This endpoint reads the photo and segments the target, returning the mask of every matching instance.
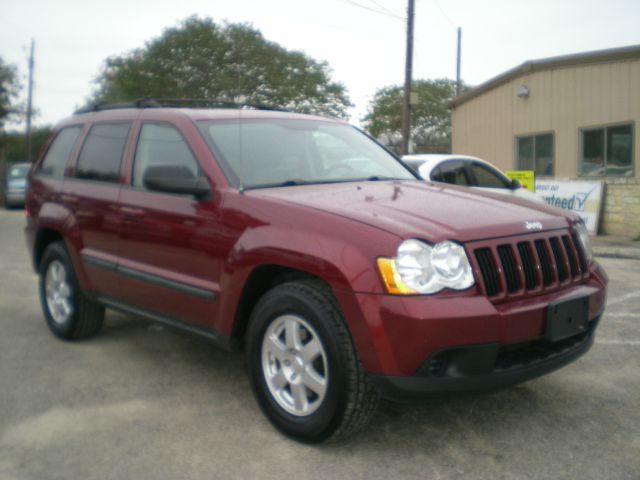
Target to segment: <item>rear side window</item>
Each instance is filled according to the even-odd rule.
[[[66,165],[69,159],[71,153],[81,131],[81,126],[63,128],[54,139],[37,171],[41,174],[48,175],[59,178],[63,177]]]
[[[92,127],[84,143],[77,163],[75,176],[78,178],[109,182],[118,182],[122,156],[130,127],[130,123],[120,123],[116,124],[99,124]]]
[[[195,178],[199,176],[198,164],[182,135],[175,127],[167,124],[161,124],[145,123],[142,127],[137,146],[134,163],[133,180],[133,186],[144,188],[144,173],[149,166],[179,166],[188,168]]]

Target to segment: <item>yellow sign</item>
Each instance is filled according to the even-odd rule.
[[[507,177],[513,180],[517,180],[523,187],[532,192],[535,193],[535,171],[506,171],[505,173]]]

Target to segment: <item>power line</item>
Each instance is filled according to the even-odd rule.
[[[363,5],[352,0],[340,0],[344,2],[360,8],[392,18],[405,22],[405,18],[397,15],[390,12],[387,12]]]
[[[402,17],[396,13],[382,5],[375,0],[368,0],[372,3],[378,7],[382,10],[386,12],[391,15],[396,16],[400,16],[401,18],[405,18],[403,17]]]
[[[453,28],[454,28],[458,27],[456,25],[446,13],[442,8],[438,1],[439,0],[433,0],[440,12],[443,16]]]

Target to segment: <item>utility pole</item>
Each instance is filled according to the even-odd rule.
[[[33,78],[34,62],[34,53],[35,43],[32,38],[31,44],[29,62],[29,72],[28,95],[26,119],[26,132],[27,154],[27,159],[30,163],[32,159],[31,129],[32,111]]]
[[[457,58],[456,81],[456,97],[460,95],[461,91],[461,51],[461,29],[459,26],[457,29]]]
[[[405,70],[404,99],[403,103],[402,124],[402,154],[405,155],[409,153],[410,132],[411,124],[411,96],[412,74],[413,46],[414,15],[415,5],[415,0],[408,0],[406,57]]]

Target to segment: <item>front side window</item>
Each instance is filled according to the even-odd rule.
[[[479,163],[474,162],[469,165],[470,173],[474,180],[473,185],[478,187],[489,188],[509,188],[509,183],[508,179],[498,172],[491,168]]]
[[[633,176],[633,129],[631,124],[584,130],[581,131],[582,149],[581,175],[590,176]]]
[[[116,123],[114,124],[97,124],[92,127],[84,143],[77,163],[75,175],[77,178],[117,183],[119,179],[120,166],[125,145],[130,127],[130,123]]]
[[[450,160],[442,163],[432,172],[431,177],[432,180],[456,185],[466,186],[470,186],[472,182],[470,181],[466,167],[465,162],[461,160]]]
[[[167,124],[144,123],[141,130],[135,154],[132,185],[145,189],[144,176],[146,169],[153,166],[165,166],[186,167],[195,177],[199,176],[199,168],[196,160],[183,137],[175,127]]]
[[[516,139],[517,168],[520,170],[533,170],[537,176],[552,176],[554,173],[554,138],[552,133],[518,137]]]
[[[80,134],[81,130],[81,126],[65,127],[58,133],[54,139],[37,171],[41,174],[48,175],[58,178],[62,178],[68,161],[74,146]]]
[[[245,119],[241,120],[200,122],[199,127],[209,145],[231,183],[238,187],[248,188],[317,183],[328,183],[367,180],[401,179],[416,180],[415,176],[387,151],[356,129],[348,125],[309,120],[269,119]]]

